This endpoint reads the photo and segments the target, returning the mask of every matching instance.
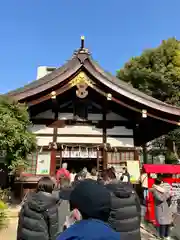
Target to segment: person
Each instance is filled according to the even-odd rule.
[[[70,184],[70,179],[63,175],[61,175],[59,181],[58,181],[59,183],[58,188],[54,191],[53,192],[53,196],[57,199],[58,213],[58,233],[61,233],[64,229],[64,222],[65,222],[67,217],[70,215],[70,211],[69,200],[72,189],[71,182]]]
[[[57,171],[56,176],[57,184],[58,182],[59,178],[60,180],[60,175],[63,175],[70,179],[70,173],[67,169],[68,166],[67,163],[63,163],[62,166],[62,168],[61,168]]]
[[[73,186],[75,183],[75,186],[77,182],[78,184],[78,182],[83,180],[86,179],[87,174],[86,173],[86,172],[82,170],[83,171],[81,171],[78,173],[76,175],[74,179]]]
[[[32,193],[27,199],[24,203],[20,211],[17,232],[17,240],[32,240],[36,239],[47,240],[55,240],[58,232],[58,210],[56,204],[56,199],[52,196],[52,192],[54,187],[53,181],[48,177],[43,177],[38,181],[36,192]]]
[[[111,227],[116,231],[121,233],[121,237],[124,239],[128,240],[132,239],[135,240],[139,240],[141,239],[140,232],[141,212],[141,208],[139,199],[131,184],[123,182],[118,181],[116,178],[114,173],[109,169],[103,171],[102,176],[106,187],[111,193],[111,212],[108,221]]]
[[[157,178],[154,183],[153,187],[149,190],[152,192],[154,198],[155,204],[155,211],[156,219],[159,225],[159,232],[160,238],[168,238],[169,236],[169,232],[170,226],[172,222],[172,214],[170,206],[171,204],[171,192],[165,187],[168,184],[164,185],[163,184],[162,180]]]
[[[84,178],[90,178],[90,173],[89,173],[87,168],[85,166],[82,170],[82,175],[86,177]]]
[[[111,204],[111,199],[109,191],[103,186],[98,184],[97,181],[90,179],[85,179],[84,181],[80,181],[72,191],[70,198],[70,205],[72,210],[80,211],[79,212],[81,215],[82,220],[74,223],[62,233],[58,236],[57,240],[80,239],[93,240],[120,240],[120,234],[115,232],[107,223],[109,217]]]
[[[148,196],[148,174],[146,173],[142,170],[140,180],[142,188],[144,201],[143,202],[145,206],[146,204],[146,200]]]
[[[127,168],[125,168],[124,166],[122,175],[120,179],[123,183],[124,182],[130,183],[130,174],[128,173]]]
[[[96,168],[92,168],[91,173],[89,177],[89,178],[97,181],[97,173]]]
[[[76,174],[75,170],[73,168],[70,173],[70,179],[71,183],[74,182],[74,181]]]

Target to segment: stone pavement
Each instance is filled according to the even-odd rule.
[[[11,218],[9,221],[8,227],[1,230],[0,233],[0,239],[5,240],[16,240],[16,232],[18,220],[18,218]]]

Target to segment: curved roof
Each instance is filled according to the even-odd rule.
[[[70,60],[66,64],[61,67],[54,70],[54,71],[38,80],[36,80],[27,85],[21,88],[15,90],[8,93],[8,95],[13,97],[19,101],[25,100],[30,97],[52,88],[56,86],[72,76],[74,74],[83,67],[91,75],[95,78],[101,83],[105,86],[121,95],[146,106],[160,111],[168,113],[173,115],[180,116],[180,108],[165,103],[145,94],[129,85],[129,84],[119,79],[103,70],[92,58],[88,50],[84,48],[76,51]]]

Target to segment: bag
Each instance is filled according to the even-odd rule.
[[[78,221],[79,221],[83,218],[82,217],[78,209],[73,209],[75,210],[71,211],[70,215],[66,217],[66,220],[64,224],[63,229],[64,230],[68,228],[72,225]]]

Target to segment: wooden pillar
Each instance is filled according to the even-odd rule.
[[[139,151],[135,149],[134,152],[134,160],[139,160]]]
[[[54,148],[54,144],[52,144],[51,151],[51,159],[50,174],[52,176],[54,176],[56,172],[56,159],[57,149]],[[55,126],[53,129],[53,143],[56,143],[57,145],[57,136],[58,128]],[[58,119],[58,111],[56,111],[55,114],[54,120],[57,121]]]
[[[60,169],[62,166],[62,155],[63,151],[62,153],[63,149],[61,147],[60,152]]]
[[[142,145],[143,151],[143,163],[146,164],[148,159],[147,152],[147,148],[146,144],[144,144]]]
[[[106,144],[107,142],[107,121],[106,123],[107,119],[106,121],[107,109],[107,101],[106,99],[103,109],[103,137],[102,141],[103,139],[103,144]],[[103,146],[103,169],[106,169],[107,167],[107,152]]]
[[[97,148],[97,172],[99,172],[99,159],[100,161],[99,156],[99,150]]]
[[[51,159],[50,174],[52,176],[54,176],[56,172],[56,150],[55,149],[51,149]]]

